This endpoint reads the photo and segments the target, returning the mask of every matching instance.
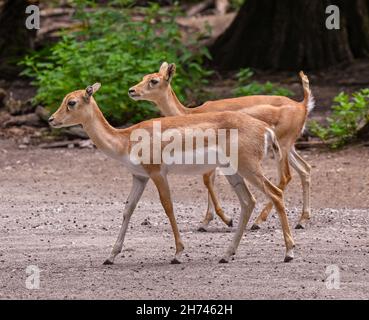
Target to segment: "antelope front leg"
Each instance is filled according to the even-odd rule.
[[[176,250],[175,256],[171,263],[176,264],[182,263],[180,259],[183,251],[184,250],[184,246],[180,236],[173,210],[173,206],[171,198],[170,191],[168,183],[166,176],[161,175],[158,171],[150,176],[156,186],[158,190],[161,202],[164,209],[169,219],[172,229],[174,235]]]
[[[215,193],[214,188],[215,174],[215,170],[203,175],[203,181],[208,190],[208,207],[206,215],[199,228],[198,231],[207,231],[207,227],[211,221],[214,217],[214,209],[216,213],[227,226],[232,227],[233,223],[232,218],[226,215],[222,209],[216,194]]]
[[[123,214],[123,219],[122,223],[117,240],[113,247],[112,251],[108,259],[104,261],[104,265],[108,265],[113,264],[116,256],[120,253],[122,249],[125,236],[131,216],[139,200],[140,199],[148,181],[148,178],[143,177],[133,176],[133,182],[132,187],[125,206]]]

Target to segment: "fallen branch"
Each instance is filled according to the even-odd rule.
[[[66,15],[71,16],[75,11],[75,9],[71,8],[46,8],[42,10],[41,10],[40,14],[42,18],[60,16]]]
[[[295,143],[295,147],[298,149],[319,148],[325,148],[329,147],[330,143],[329,142],[314,140],[311,141],[299,141]]]
[[[72,148],[76,147],[83,148],[93,148],[93,144],[91,140],[83,140],[78,139],[74,140],[67,140],[54,142],[48,143],[43,143],[38,146],[43,149],[58,148]]]
[[[18,126],[25,125],[33,127],[39,127],[44,126],[44,125],[39,116],[35,113],[30,113],[30,114],[15,116],[10,117],[10,119],[4,122],[2,126],[5,128],[7,127],[14,126]]]
[[[213,1],[214,0],[206,0],[202,2],[193,6],[187,11],[187,15],[189,16],[193,16],[198,14],[205,10],[212,5]]]

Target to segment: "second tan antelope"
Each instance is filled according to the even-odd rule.
[[[230,168],[234,170],[233,175],[226,175],[227,179],[237,195],[241,206],[241,213],[239,223],[230,245],[220,262],[228,262],[230,257],[235,254],[247,223],[254,208],[256,202],[244,182],[244,178],[263,192],[273,203],[276,208],[281,222],[286,249],[285,260],[287,262],[293,259],[293,251],[294,243],[290,230],[284,206],[283,192],[269,181],[263,174],[261,164],[267,145],[271,145],[275,151],[278,167],[280,171],[279,145],[272,130],[263,122],[242,113],[231,112],[191,115],[155,119],[143,122],[125,129],[115,129],[107,122],[92,95],[100,88],[100,84],[95,84],[84,90],[77,90],[66,95],[57,111],[49,119],[50,125],[54,127],[65,127],[75,125],[81,125],[98,148],[106,154],[116,159],[130,171],[133,177],[133,184],[123,214],[123,219],[117,240],[105,264],[112,264],[116,256],[121,252],[128,225],[132,214],[144,190],[149,179],[153,181],[159,193],[160,200],[169,219],[174,236],[176,252],[172,263],[179,263],[184,249],[175,218],[167,177],[168,173],[206,174],[218,167]],[[237,157],[230,157],[228,163],[205,163],[186,165],[165,162],[153,163],[151,156],[149,163],[137,163],[132,154],[138,143],[133,137],[139,130],[147,132],[149,139],[146,147],[159,152],[160,160],[172,153],[167,149],[169,142],[163,141],[158,145],[154,146],[155,135],[154,130],[155,121],[159,121],[162,131],[176,131],[179,135],[179,142],[182,146],[181,150],[186,157],[188,152],[199,153],[204,152],[204,145],[195,143],[187,147],[185,139],[187,130],[228,130],[237,129],[238,135]],[[218,139],[213,140],[207,139],[205,145],[208,150],[216,150],[217,156],[225,156],[227,152],[227,147],[235,142],[226,134],[226,144],[221,144]]]
[[[164,62],[161,66],[159,72],[144,76],[142,81],[128,90],[130,97],[136,100],[146,100],[154,102],[164,116],[173,116],[189,114],[200,114],[212,112],[231,111],[240,111],[269,124],[276,133],[282,152],[282,171],[278,188],[284,190],[291,179],[290,164],[298,173],[302,182],[303,196],[303,207],[301,216],[297,224],[296,229],[304,228],[306,223],[310,218],[310,165],[296,152],[294,145],[303,130],[308,114],[314,106],[314,100],[310,90],[308,78],[300,71],[304,94],[304,99],[301,103],[286,97],[261,95],[226,99],[205,102],[204,104],[194,108],[188,108],[182,105],[176,96],[170,84],[176,69],[175,65]],[[208,202],[208,209],[199,229],[205,231],[209,223],[214,217],[213,209],[227,225],[231,225],[233,220],[224,213],[214,191],[214,184],[215,172],[204,175],[204,182],[209,191]],[[259,229],[260,224],[266,220],[273,206],[271,201],[264,208],[253,224],[252,229]]]

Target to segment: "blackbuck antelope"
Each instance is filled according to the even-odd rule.
[[[164,116],[173,116],[193,114],[201,114],[211,112],[238,111],[245,113],[270,125],[276,134],[282,151],[282,172],[278,187],[283,191],[291,180],[290,165],[298,172],[302,183],[303,195],[303,207],[301,216],[297,224],[296,229],[304,228],[306,223],[310,218],[310,165],[296,152],[294,145],[303,130],[308,114],[314,108],[314,99],[310,91],[308,79],[304,73],[300,72],[304,93],[304,98],[302,102],[298,102],[286,97],[261,95],[240,97],[206,102],[198,107],[190,108],[183,106],[176,96],[170,84],[175,72],[175,65],[164,62],[161,66],[159,72],[144,76],[141,82],[129,89],[129,96],[135,100],[146,100],[154,102]],[[204,182],[208,190],[208,207],[205,217],[200,226],[199,231],[205,231],[209,223],[214,217],[214,208],[219,217],[228,225],[232,225],[232,219],[224,213],[217,197],[214,193],[214,184],[215,172],[213,171],[203,176]],[[266,220],[273,206],[271,201],[264,208],[253,224],[252,229],[259,229],[262,222]]]
[[[105,153],[121,162],[133,174],[133,184],[123,214],[123,220],[117,240],[110,255],[104,264],[112,264],[116,256],[121,252],[128,225],[132,214],[142,194],[149,179],[153,181],[158,191],[162,205],[169,219],[174,236],[176,251],[172,263],[179,263],[184,247],[178,229],[173,209],[170,190],[167,179],[167,173],[205,174],[219,167],[234,170],[232,175],[225,175],[240,200],[241,211],[240,219],[231,244],[220,262],[228,262],[230,257],[235,254],[247,223],[254,208],[255,202],[254,198],[244,183],[244,178],[263,192],[274,204],[278,213],[282,226],[286,249],[285,262],[292,260],[294,243],[290,230],[284,206],[283,192],[269,181],[263,174],[261,164],[267,145],[271,145],[276,153],[278,167],[280,171],[280,148],[273,132],[266,123],[244,114],[235,112],[228,112],[180,116],[155,119],[143,122],[125,129],[117,129],[112,127],[104,117],[93,97],[94,93],[100,88],[100,84],[95,84],[84,90],[79,90],[67,94],[58,110],[50,117],[49,122],[51,126],[60,128],[75,125],[81,125],[97,147]],[[154,148],[154,127],[159,121],[162,132],[175,131],[185,157],[189,151],[196,153],[203,153],[206,146],[208,150],[216,150],[217,156],[226,156],[230,145],[235,142],[226,134],[226,144],[219,143],[220,139],[205,139],[203,144],[197,142],[193,145],[186,143],[186,134],[192,130],[224,130],[229,131],[237,129],[238,143],[237,153],[235,157],[230,157],[228,163],[197,163],[190,165],[184,165],[173,163],[168,164],[163,161],[153,163],[153,155],[149,157],[149,163],[137,162],[137,154],[133,152],[142,140],[138,141],[137,133],[146,132],[149,138],[145,148],[158,152],[161,160],[170,155],[172,150],[167,148],[169,143],[166,139]]]

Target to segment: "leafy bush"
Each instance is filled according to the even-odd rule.
[[[342,92],[333,99],[335,103],[332,107],[333,112],[331,117],[327,118],[328,124],[324,126],[315,121],[310,121],[309,126],[309,130],[323,141],[330,141],[333,148],[338,148],[355,137],[359,128],[364,124],[369,122],[369,89],[363,89],[354,93],[353,93],[351,97],[347,94]]]
[[[231,8],[235,10],[239,10],[245,1],[246,0],[231,0],[230,3]]]
[[[132,1],[128,0],[111,1],[109,6],[99,7],[92,1],[84,0],[72,1],[77,7],[75,18],[81,23],[81,27],[73,31],[65,32],[60,41],[47,50],[27,56],[22,63],[25,67],[24,74],[34,78],[34,83],[38,89],[37,94],[34,99],[36,103],[42,103],[52,111],[58,107],[64,95],[73,90],[82,89],[95,82],[101,82],[102,86],[97,97],[99,105],[106,116],[115,123],[130,122],[137,122],[157,114],[153,106],[147,102],[135,102],[128,97],[127,92],[130,87],[140,81],[143,75],[157,71],[163,61],[174,62],[179,66],[174,87],[180,99],[185,99],[185,89],[192,92],[197,92],[209,74],[202,66],[203,58],[209,54],[205,49],[198,49],[195,54],[183,44],[178,26],[175,20],[179,10],[167,11],[154,4],[146,8],[129,8]],[[94,8],[87,13],[85,9],[86,5]],[[194,38],[188,46],[193,46],[196,42]]]
[[[236,75],[238,86],[234,91],[234,94],[238,96],[257,95],[264,94],[269,95],[273,95],[292,96],[293,94],[291,91],[285,88],[277,86],[269,81],[263,84],[256,81],[250,81],[251,77],[253,76],[253,72],[249,68],[245,68],[240,70]]]

